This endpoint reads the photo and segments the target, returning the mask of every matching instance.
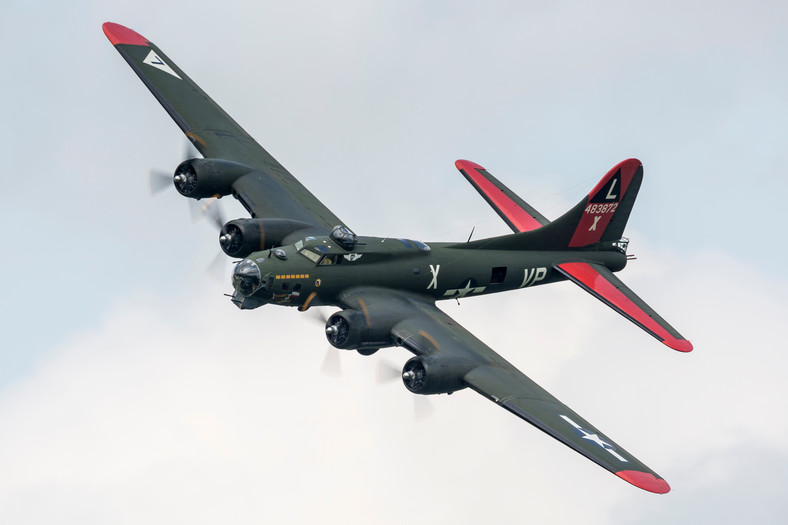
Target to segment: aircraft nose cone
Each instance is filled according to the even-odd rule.
[[[253,294],[260,287],[261,281],[261,273],[258,265],[248,259],[243,259],[236,267],[233,273],[233,285],[243,296],[247,297]]]

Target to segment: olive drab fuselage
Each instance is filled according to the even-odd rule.
[[[369,286],[393,289],[423,295],[434,300],[455,299],[541,285],[567,279],[553,268],[559,263],[577,259],[578,251],[546,251],[486,250],[464,247],[464,243],[428,243],[396,238],[359,237],[357,245],[349,251],[341,247],[328,236],[306,238],[290,245],[252,253],[235,267],[233,281],[236,291],[232,300],[241,309],[255,308],[269,303],[306,309],[312,306],[327,305],[341,306],[338,296],[345,290],[357,283]],[[606,249],[583,250],[584,258],[601,264],[616,272],[625,267],[626,253],[612,246]]]

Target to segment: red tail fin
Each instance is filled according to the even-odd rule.
[[[568,247],[583,247],[605,240],[616,240],[622,236],[624,227],[639,187],[642,176],[642,163],[636,159],[628,159],[613,167],[589,194],[586,201],[586,205],[569,242]]]

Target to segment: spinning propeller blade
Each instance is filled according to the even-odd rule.
[[[402,372],[401,368],[387,361],[381,359],[377,361],[376,370],[376,382],[379,386],[391,383],[395,381],[402,381]],[[424,421],[434,414],[435,410],[434,406],[429,397],[422,395],[414,394],[413,399],[414,419],[418,422]]]
[[[341,362],[338,350],[332,347],[329,347],[325,355],[321,368],[321,373],[327,377],[338,378],[342,377],[342,371]]]
[[[149,180],[149,192],[151,196],[155,196],[168,188],[172,185],[172,174],[158,169],[151,169],[149,172],[148,182]]]

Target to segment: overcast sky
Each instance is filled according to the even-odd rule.
[[[788,317],[784,222],[788,74],[785,63],[788,15],[785,2],[593,2],[252,2],[60,2],[9,0],[0,9],[0,42],[5,50],[0,105],[5,241],[0,267],[0,327],[0,514],[4,523],[519,523],[783,523],[788,512],[788,395],[784,325]],[[400,383],[375,384],[380,362],[400,367],[410,355],[395,347],[365,359],[354,352],[341,352],[342,379],[320,373],[328,348],[320,325],[291,309],[270,306],[241,313],[221,294],[231,290],[204,273],[220,248],[209,223],[191,224],[187,204],[174,190],[149,198],[146,175],[151,168],[172,170],[182,158],[186,139],[100,31],[105,20],[125,24],[153,41],[357,233],[439,241],[504,234],[508,229],[453,167],[459,157],[479,162],[551,219],[581,199],[610,167],[629,156],[642,160],[646,176],[626,231],[637,259],[618,275],[696,346],[691,355],[674,352],[569,283],[441,305],[450,315],[665,478],[673,491],[661,497],[634,488],[470,391],[432,398],[434,413],[425,420],[414,418],[414,399]]]

